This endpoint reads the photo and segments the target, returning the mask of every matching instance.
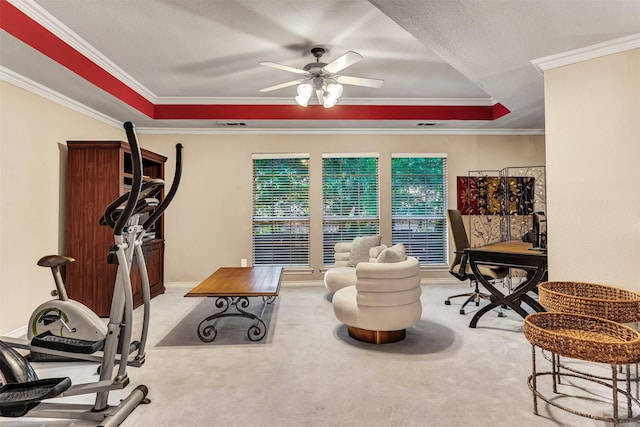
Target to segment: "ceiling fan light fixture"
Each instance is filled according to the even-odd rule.
[[[330,108],[336,105],[338,100],[341,95],[343,91],[342,85],[337,83],[329,83],[326,87],[325,91],[323,95],[323,106],[326,108]]]
[[[299,85],[297,89],[298,95],[305,97],[310,97],[313,91],[313,86],[309,83],[303,83]]]
[[[295,100],[300,106],[307,107],[310,98],[313,91],[312,85],[308,83],[303,83],[298,86],[297,90],[298,94],[295,98]]]
[[[327,85],[326,90],[328,94],[329,95],[335,97],[336,99],[340,97],[343,91],[343,87],[341,84],[337,83],[331,83]]]
[[[361,55],[353,51],[349,51],[327,64],[320,62],[320,58],[327,52],[323,47],[315,47],[310,50],[317,61],[305,65],[302,69],[263,60],[260,65],[304,75],[304,78],[287,82],[261,89],[260,92],[269,92],[298,84],[297,89],[298,94],[294,99],[300,105],[306,107],[314,90],[318,101],[326,108],[334,107],[343,92],[343,84],[376,88],[382,87],[384,80],[340,75],[337,73],[363,59]]]
[[[326,108],[330,108],[336,105],[338,100],[338,98],[333,97],[325,95],[323,98],[323,106]]]
[[[295,100],[298,104],[299,105],[303,107],[307,107],[308,105],[309,97],[306,97],[306,98],[299,95],[295,97]]]

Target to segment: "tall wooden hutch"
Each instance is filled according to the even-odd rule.
[[[66,266],[66,281],[69,297],[86,305],[100,316],[108,316],[115,282],[117,266],[106,263],[109,248],[114,242],[113,231],[110,227],[99,225],[99,220],[108,204],[131,187],[132,175],[131,151],[128,143],[119,141],[67,141],[68,153],[66,230],[66,254],[77,261]],[[155,226],[155,235],[150,234],[142,247],[147,265],[152,298],[164,292],[164,255],[163,224],[162,217]],[[167,157],[142,149],[144,177],[164,179],[164,168]],[[134,259],[132,281],[134,306],[139,306],[143,300],[140,275]]]

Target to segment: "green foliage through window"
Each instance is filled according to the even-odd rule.
[[[309,266],[309,178],[308,157],[276,158],[253,158],[253,265]]]
[[[323,264],[329,265],[333,264],[334,246],[336,242],[353,240],[357,236],[379,234],[378,157],[324,157],[323,162]]]
[[[409,255],[417,257],[422,265],[441,265],[447,263],[447,221],[446,217],[447,203],[447,188],[446,157],[435,157],[393,156],[392,162],[392,243],[403,243]]]
[[[253,161],[253,265],[310,266],[309,155],[255,155]],[[409,255],[416,256],[422,265],[443,266],[447,261],[447,166],[446,155],[393,154],[391,160],[391,240],[393,244],[403,243]],[[377,155],[322,156],[322,199],[323,265],[333,265],[334,244],[341,241],[350,241],[359,236],[380,234],[379,209],[379,160]]]

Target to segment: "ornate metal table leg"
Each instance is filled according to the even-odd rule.
[[[260,317],[245,310],[250,306],[249,297],[220,297],[216,300],[215,305],[222,310],[204,319],[198,326],[197,333],[201,341],[206,342],[211,342],[217,337],[217,331],[216,327],[221,318],[226,317],[243,317],[256,320],[248,329],[247,334],[249,341],[260,341],[266,334],[267,329],[266,325],[262,319],[266,306],[275,300],[275,296],[263,297],[264,305]],[[235,313],[229,310],[234,307]],[[213,325],[206,324],[213,321]]]
[[[262,319],[265,310],[267,306],[275,301],[276,296],[264,296],[262,297],[264,304],[260,316],[256,316],[250,313],[245,312],[239,309],[237,310],[246,313],[247,317],[253,318],[257,321],[253,325],[249,327],[248,332],[248,336],[249,340],[254,341],[259,341],[265,337],[267,328],[266,329],[266,325]]]
[[[266,334],[266,325],[258,315],[242,310],[250,305],[248,297],[241,297],[238,302],[241,303],[234,305],[239,314],[238,315],[244,317],[256,320],[254,324],[248,328],[247,334],[249,341],[258,341],[262,339]]]
[[[204,342],[211,342],[217,337],[217,331],[216,327],[221,317],[223,317],[225,312],[227,312],[231,306],[235,304],[234,297],[218,297],[214,305],[218,308],[222,308],[222,310],[202,320],[198,326],[197,330],[197,334],[200,340]],[[206,325],[206,323],[215,320],[212,325]]]

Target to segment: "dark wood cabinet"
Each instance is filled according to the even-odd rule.
[[[77,261],[66,266],[66,281],[69,297],[86,305],[100,316],[108,316],[115,282],[117,266],[106,263],[110,246],[114,243],[113,230],[107,226],[100,226],[99,220],[108,204],[126,191],[131,184],[132,177],[131,160],[131,152],[128,143],[119,141],[68,141],[66,224],[66,254]],[[152,297],[164,292],[164,255],[163,222],[161,218],[155,226],[155,236],[151,236],[142,246],[147,265]],[[142,149],[144,177],[164,179],[164,168],[167,157]],[[139,306],[142,302],[140,273],[134,259],[134,266],[131,273],[134,302],[134,306]]]

